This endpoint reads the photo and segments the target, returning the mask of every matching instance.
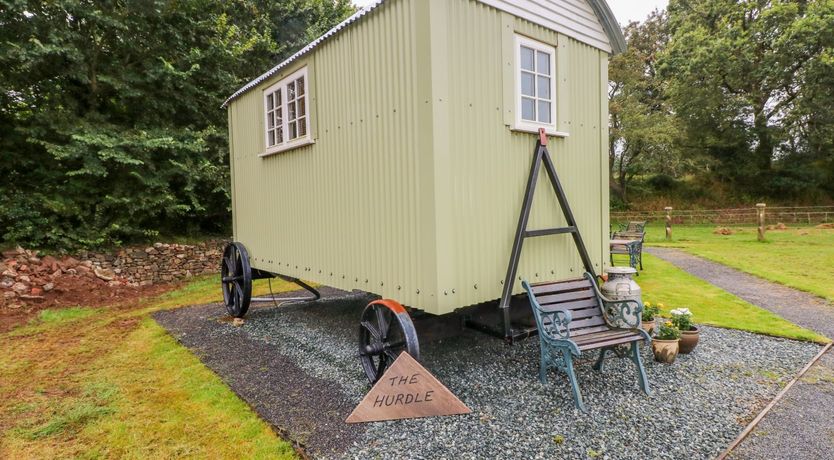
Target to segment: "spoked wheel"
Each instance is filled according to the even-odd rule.
[[[384,299],[372,302],[364,309],[359,328],[359,350],[362,366],[371,384],[375,383],[381,378],[385,371],[404,350],[419,361],[419,346],[416,331],[410,317],[404,307],[396,301]]]
[[[221,283],[225,307],[230,316],[241,318],[245,315],[250,305],[252,289],[252,271],[250,266],[248,254],[244,246],[238,242],[231,242],[225,247],[221,264]]]

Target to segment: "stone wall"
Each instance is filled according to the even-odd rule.
[[[116,275],[132,284],[145,285],[164,283],[189,278],[196,275],[215,273],[219,273],[220,261],[223,248],[227,242],[226,240],[211,240],[192,245],[178,244],[157,243],[148,247],[130,247],[121,249],[114,253],[106,254],[87,252],[78,255],[80,259],[91,261],[94,267],[112,270]]]

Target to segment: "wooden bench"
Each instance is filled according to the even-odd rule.
[[[627,244],[611,244],[610,253],[610,260],[612,265],[614,265],[613,255],[617,254],[629,254],[629,265],[636,269],[639,263],[640,270],[643,270],[642,259],[642,248],[645,236],[645,231],[630,231],[626,230],[613,233],[612,237],[612,241],[624,240],[630,242]]]
[[[522,284],[527,292],[538,328],[541,348],[540,381],[547,383],[547,370],[552,367],[561,370],[566,373],[570,381],[576,407],[585,412],[584,405],[573,366],[573,357],[579,357],[583,351],[601,350],[593,369],[600,371],[607,352],[627,345],[629,349],[627,354],[637,367],[640,388],[647,394],[651,393],[638,347],[641,341],[648,345],[652,339],[640,326],[640,315],[644,306],[639,302],[632,300],[613,301],[606,298],[600,292],[594,275],[585,272],[585,278],[560,282],[540,283],[531,285],[525,280]]]

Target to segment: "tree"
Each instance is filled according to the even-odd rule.
[[[816,94],[830,93],[830,80],[826,74],[834,25],[831,0],[800,1],[744,0],[672,0],[669,5],[670,41],[660,60],[661,75],[668,83],[669,100],[686,129],[686,149],[693,153],[705,152],[720,162],[718,173],[741,188],[760,195],[773,191],[772,186],[790,178],[791,172],[778,163],[800,153],[800,145],[811,148],[807,143],[810,129],[824,138],[827,128],[813,128],[808,124],[813,122],[809,110],[821,103]],[[799,115],[800,106],[805,106],[806,118]],[[831,121],[816,120],[829,127]]]
[[[297,0],[274,2],[264,0],[198,1],[59,0],[48,2],[16,0],[0,0],[0,139],[3,156],[0,171],[0,237],[7,242],[56,247],[99,246],[156,236],[161,233],[224,232],[229,229],[229,190],[226,115],[219,105],[238,87],[294,51],[323,29],[331,27],[353,10],[348,0]]]
[[[650,169],[667,174],[674,173],[671,169],[675,163],[673,146],[678,132],[675,119],[672,115],[666,100],[664,84],[657,74],[657,57],[668,41],[669,37],[666,14],[655,10],[644,23],[633,22],[626,26],[625,32],[628,42],[628,50],[611,60],[609,94],[610,110],[609,151],[609,173],[612,190],[624,202],[628,202],[628,185],[634,176]]]

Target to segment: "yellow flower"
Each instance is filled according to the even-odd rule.
[[[644,303],[644,306],[649,307],[652,305],[651,303],[647,301],[647,302]]]
[[[672,322],[670,321],[666,321],[665,324],[667,326],[672,326]]]
[[[658,307],[662,309],[666,307],[664,305],[663,303],[659,303],[658,306]]]

